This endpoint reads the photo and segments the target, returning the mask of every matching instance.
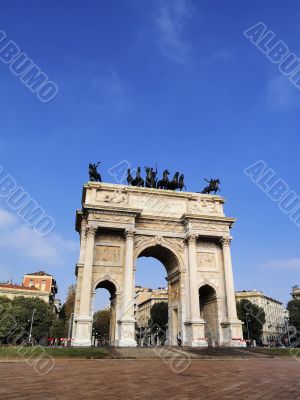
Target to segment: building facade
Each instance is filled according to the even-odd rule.
[[[222,346],[241,345],[242,335],[242,323],[237,319],[230,245],[231,241],[230,229],[236,220],[225,216],[223,209],[224,199],[219,196],[188,192],[180,192],[95,182],[89,182],[83,187],[82,202],[82,209],[77,211],[76,220],[76,229],[80,235],[80,255],[75,271],[77,277],[73,333],[75,346],[90,346],[95,293],[98,288],[106,288],[111,294],[111,321],[110,344],[118,346],[136,346],[134,306],[135,271],[136,260],[143,256],[156,258],[165,266],[168,285],[168,336],[167,340],[170,345],[177,345],[177,334],[181,332],[183,345],[202,347],[209,343]]]
[[[7,297],[12,300],[16,297],[36,297],[41,299],[47,303],[49,303],[49,295],[47,292],[39,290],[35,287],[15,284],[11,283],[1,283],[0,286],[0,296],[4,296]]]
[[[147,288],[143,288],[135,287],[135,293],[134,306],[135,310],[134,314],[138,328],[142,328],[143,329],[147,328],[150,317],[150,312],[153,305],[159,302],[168,302],[168,290],[165,288],[151,289]]]
[[[283,335],[286,331],[286,319],[288,315],[288,311],[283,307],[283,303],[268,296],[262,292],[257,290],[251,291],[242,291],[236,292],[236,301],[247,300],[263,309],[265,313],[265,318],[266,322],[263,326],[261,339],[263,345],[274,345],[279,342]]]
[[[43,271],[39,271],[29,274],[25,274],[21,285],[17,284],[9,283],[0,283],[0,296],[5,296],[11,299],[18,297],[36,297],[41,299],[47,303],[53,305],[56,311],[60,311],[59,310],[60,301],[55,298],[57,291],[57,285],[55,280],[53,276]]]
[[[298,285],[296,285],[292,287],[292,290],[291,295],[294,300],[300,300],[300,289]]]

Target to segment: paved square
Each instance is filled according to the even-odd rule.
[[[43,400],[62,399],[142,399],[176,399],[180,400],[191,399],[229,399],[300,400],[300,363],[292,359],[249,359],[247,360],[192,360],[191,365],[183,372],[179,374],[173,372],[166,360],[72,360],[56,361],[54,369],[44,376],[40,376],[34,372],[33,368],[23,362],[13,363],[0,363],[0,375],[1,379],[0,394],[1,399]]]

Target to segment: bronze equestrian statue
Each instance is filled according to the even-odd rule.
[[[178,185],[179,181],[178,183],[179,177],[179,172],[176,172],[174,175],[172,180],[168,182],[167,187],[168,190],[174,190],[178,189],[179,186]]]
[[[169,182],[169,178],[170,172],[166,169],[163,173],[163,177],[160,181],[159,179],[156,186],[157,188],[158,189],[167,189],[167,186]]]
[[[97,169],[98,165],[102,162],[99,162],[96,164],[89,163],[89,181],[96,182],[102,182],[102,179],[100,173],[98,173]]]
[[[131,181],[131,185],[134,186],[140,187],[144,187],[144,180],[141,176],[141,167],[139,167],[137,168],[136,177]]]
[[[132,177],[130,168],[128,168],[127,171],[127,182],[129,186],[132,185],[133,177]]]
[[[216,195],[217,191],[220,191],[219,184],[220,186],[220,180],[218,179],[209,179],[211,180],[204,179],[205,181],[209,183],[209,185],[205,187],[203,191],[202,190],[202,194],[211,194],[209,193],[214,192],[214,195]]]
[[[157,180],[156,181],[157,170],[157,166],[155,172],[153,168],[145,167],[146,174],[145,187],[150,188],[156,188],[156,184]]]
[[[180,190],[181,192],[184,187],[184,190],[186,190],[186,187],[184,183],[184,174],[181,174],[179,178],[178,187]]]

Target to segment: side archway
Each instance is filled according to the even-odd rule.
[[[215,346],[219,344],[218,341],[219,334],[218,333],[219,318],[218,317],[218,309],[217,294],[215,288],[208,284],[205,284],[199,288],[199,297],[200,313],[201,317],[205,322],[204,333],[205,331],[205,336],[208,340],[208,344],[211,346]]]
[[[116,329],[117,323],[116,323],[117,293],[117,283],[110,279],[99,279],[94,285],[93,292],[96,293],[97,289],[105,289],[109,292],[110,298],[109,313],[110,311],[109,328],[109,334],[108,343],[110,346],[114,345],[116,337]],[[92,311],[91,314],[94,315],[94,307],[93,300],[91,306]]]

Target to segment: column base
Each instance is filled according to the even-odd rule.
[[[186,341],[185,345],[191,347],[208,347],[208,341],[206,337],[205,339],[205,321],[202,319],[193,319],[185,321],[186,331]]]
[[[87,347],[91,346],[91,335],[92,317],[91,317],[87,315],[76,316],[76,332],[74,342],[73,340],[72,346],[76,346]]]
[[[118,346],[121,347],[136,347],[137,343],[135,339],[135,322],[136,324],[135,318],[131,317],[123,317],[122,319],[118,321],[119,327],[119,337]]]
[[[222,344],[223,346],[232,347],[246,347],[246,341],[244,341],[243,337],[242,326],[243,324],[240,320],[236,319],[227,319],[221,323],[223,340],[222,339]]]

